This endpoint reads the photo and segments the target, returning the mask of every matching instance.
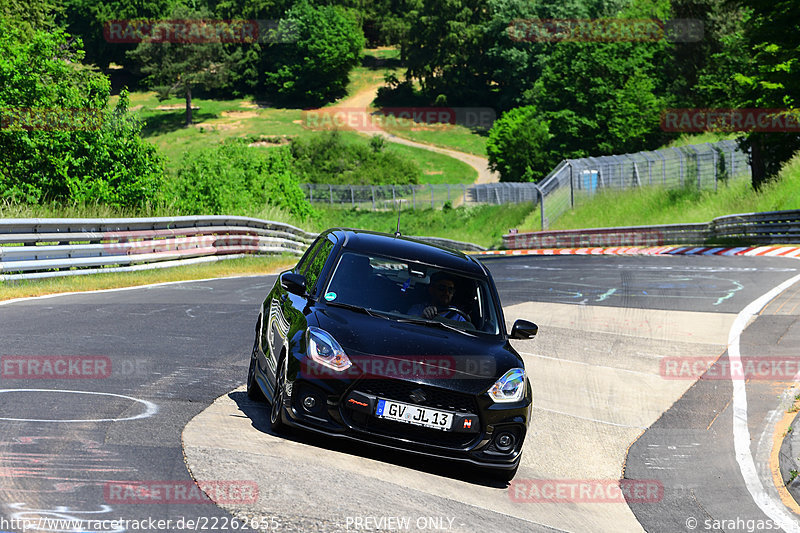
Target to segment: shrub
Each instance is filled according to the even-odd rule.
[[[331,184],[349,184],[366,185],[389,184],[402,185],[419,183],[421,172],[416,163],[404,159],[387,148],[382,148],[382,138],[373,137],[370,141],[353,140],[349,141],[340,133],[336,130],[294,139],[290,145],[298,174],[303,182]]]
[[[311,206],[306,200],[293,169],[291,155],[287,147],[272,148],[265,153],[261,149],[248,147],[248,141],[241,139],[231,139],[198,156],[185,156],[177,177],[171,184],[167,193],[167,202],[173,204],[181,214],[244,214],[261,208],[267,204],[284,209],[303,220],[312,213]]]
[[[489,133],[487,144],[487,150],[489,165],[492,170],[500,172],[502,181],[538,181],[549,171],[552,163],[545,152],[545,146],[551,137],[548,123],[541,120],[534,106],[526,106],[513,109],[503,114],[501,118],[495,122]]]

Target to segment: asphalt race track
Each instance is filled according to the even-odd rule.
[[[770,469],[772,445],[796,393],[789,367],[800,338],[798,285],[790,286],[755,310],[753,320],[738,316],[750,303],[800,273],[800,261],[779,258],[573,256],[488,258],[509,322],[524,317],[540,324],[540,335],[532,341],[513,341],[524,357],[534,389],[534,415],[520,470],[509,487],[462,467],[294,432],[272,435],[263,405],[250,402],[240,388],[244,382],[258,307],[275,276],[203,281],[26,300],[0,305],[0,531],[33,531],[242,531],[233,515],[264,531],[753,531],[800,528],[797,516],[783,504]],[[731,380],[721,366],[738,356],[784,361],[785,367],[757,379]],[[727,350],[730,332],[740,326],[744,330],[733,354]],[[221,506],[196,492],[194,477]],[[695,380],[717,360],[713,379]],[[77,524],[38,523],[39,519],[79,520]],[[628,502],[618,495],[622,476]]]

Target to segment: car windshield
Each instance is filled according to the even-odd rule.
[[[379,313],[391,319],[424,321],[432,323],[439,322],[467,332],[479,332],[495,335],[499,334],[497,309],[486,279],[474,278],[459,272],[416,263],[410,261],[345,251],[340,258],[323,296],[328,303],[354,306]]]

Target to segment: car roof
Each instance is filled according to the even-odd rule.
[[[334,233],[342,244],[342,250],[349,251],[367,253],[414,261],[452,270],[456,270],[476,276],[486,277],[488,273],[485,267],[473,258],[461,252],[447,248],[423,242],[412,238],[370,231],[347,228],[333,228],[324,233]]]

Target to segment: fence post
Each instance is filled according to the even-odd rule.
[[[447,202],[450,202],[450,185],[448,182],[447,187]]]
[[[393,205],[396,201],[396,190],[395,185],[392,185],[392,195]]]
[[[434,191],[433,184],[429,184],[430,189],[431,203],[431,207],[433,210],[434,206]]]
[[[371,186],[372,202],[372,209],[374,212],[375,208],[375,186]]]
[[[702,186],[701,159],[701,155],[699,150],[693,145],[687,146],[695,153],[696,161],[697,181],[698,191],[702,190]]]
[[[352,184],[349,188],[350,188],[351,196],[351,204],[354,208],[355,205],[354,198],[354,192]]]
[[[416,187],[412,185],[412,209],[416,209],[415,189],[415,188]]]
[[[309,203],[313,203],[313,188],[311,184],[309,184]]]
[[[535,187],[538,194],[539,204],[540,209],[541,231],[546,229],[545,219],[544,202],[544,197],[543,192],[540,187],[536,184],[534,184],[534,188]]]
[[[462,186],[462,205],[466,204],[466,200],[467,190],[465,185],[463,183]]]
[[[574,208],[574,182],[573,169],[572,162],[568,159],[567,165],[569,166],[570,178],[570,200],[571,208]]]
[[[329,185],[330,201],[330,202],[331,207],[333,203],[332,186],[332,185]]]

